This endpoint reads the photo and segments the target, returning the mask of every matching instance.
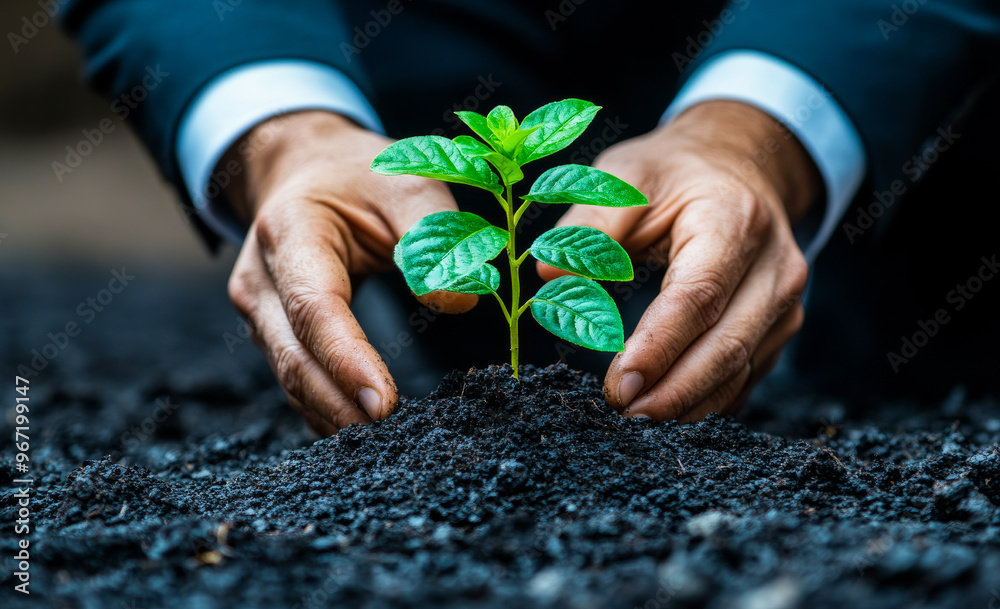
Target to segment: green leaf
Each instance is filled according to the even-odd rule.
[[[514,161],[500,153],[493,151],[490,147],[470,136],[458,136],[453,140],[466,156],[482,158],[490,163],[500,174],[505,184],[512,185],[522,180],[524,176],[519,166]]]
[[[487,126],[495,137],[498,142],[503,140],[510,133],[518,129],[518,122],[513,112],[508,106],[500,105],[491,110],[487,117]]]
[[[530,249],[531,254],[538,260],[556,268],[568,271],[595,280],[630,281],[633,279],[633,269],[629,256],[621,245],[605,233],[595,228],[578,226],[568,226],[555,228],[545,232],[536,239]]]
[[[438,179],[444,181],[471,185],[497,193],[503,190],[496,175],[482,159],[466,156],[456,144],[447,138],[436,136],[419,136],[404,139],[393,143],[379,154],[371,163],[371,170],[382,175],[398,175],[407,174]]]
[[[621,317],[613,300],[603,288],[592,280],[576,276],[565,276],[546,283],[532,300],[531,309],[533,315],[540,325],[558,337],[570,342],[593,350],[617,352],[624,350],[624,332]]]
[[[492,152],[482,157],[487,161],[493,165],[500,173],[505,184],[512,185],[523,180],[524,175],[517,163],[502,154],[496,152]]]
[[[500,143],[501,148],[506,156],[516,162],[526,138],[539,129],[542,125],[538,125],[529,129],[518,129],[508,134]]]
[[[492,265],[487,263],[482,265],[479,269],[463,277],[448,285],[445,289],[451,292],[456,292],[470,294],[486,294],[494,292],[498,289],[500,281],[500,275],[498,270]]]
[[[403,273],[408,285],[418,296],[437,290],[447,289],[454,283],[479,270],[485,263],[498,255],[507,245],[508,233],[474,214],[466,212],[445,211],[430,214],[417,222],[401,239],[394,249],[394,261]]]
[[[520,125],[522,129],[541,127],[526,139],[517,159],[520,166],[563,149],[585,131],[601,107],[587,101],[576,99],[567,99],[545,105],[526,116]]]
[[[580,165],[561,165],[544,172],[533,184],[528,194],[522,198],[527,201],[533,201],[545,203],[560,203],[596,205],[610,207],[629,207],[649,204],[647,198],[634,187],[617,177],[592,167]]]
[[[498,143],[490,128],[486,117],[476,112],[470,111],[456,111],[455,114],[481,138],[494,149],[498,148]]]
[[[454,138],[453,141],[466,156],[473,157],[483,157],[495,151],[481,141],[467,135],[461,135]]]

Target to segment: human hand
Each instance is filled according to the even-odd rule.
[[[802,216],[823,184],[810,157],[794,137],[767,114],[739,102],[715,101],[698,104],[650,133],[612,146],[595,160],[594,166],[628,181],[649,197],[651,206],[621,209],[574,205],[558,223],[597,227],[618,241],[636,258],[667,254],[669,264],[659,293],[610,367],[604,380],[607,402],[630,416],[646,416],[656,419],[700,420],[712,412],[735,413],[755,382],[774,366],[786,341],[800,328],[804,314],[800,300],[809,270],[789,225]],[[564,273],[539,262],[538,271],[545,280]]]
[[[220,166],[234,175],[225,195],[250,229],[229,279],[229,297],[254,329],[254,339],[264,352],[290,402],[317,432],[327,436],[350,424],[385,418],[397,402],[397,390],[381,357],[371,345],[350,310],[352,284],[367,274],[391,269],[393,246],[412,224],[427,214],[458,208],[443,183],[418,177],[383,177],[368,170],[371,160],[393,140],[366,130],[336,114],[316,111],[290,114],[263,122],[230,149]],[[463,312],[475,306],[478,296],[435,292],[421,298],[423,303],[444,312]]]

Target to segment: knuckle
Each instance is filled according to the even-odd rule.
[[[317,322],[322,308],[320,296],[313,292],[300,289],[292,291],[286,299],[284,305],[286,315],[294,334],[302,340],[306,339],[313,324]]]
[[[270,208],[265,206],[260,212],[254,224],[254,232],[260,247],[265,250],[272,250],[279,241],[280,236],[283,231],[273,212],[270,212]]]
[[[801,303],[797,303],[793,308],[789,324],[789,329],[790,335],[793,335],[799,331],[804,323],[805,315],[805,311],[804,307]]]
[[[302,355],[296,348],[280,348],[275,353],[273,359],[273,366],[275,375],[282,388],[293,398],[301,399],[302,391],[302,382],[301,375],[303,360]]]
[[[723,279],[714,272],[703,273],[701,277],[675,285],[681,299],[688,306],[698,312],[703,325],[703,330],[708,328],[715,324],[724,310],[727,303],[727,294]]]
[[[751,350],[746,340],[741,337],[722,333],[717,339],[717,349],[719,366],[722,380],[727,380],[731,379],[740,373],[747,365],[750,360]]]
[[[662,373],[668,369],[676,360],[680,355],[680,351],[672,340],[653,340],[650,345],[654,351],[654,356],[658,365],[657,370]]]
[[[751,239],[758,240],[763,239],[770,231],[772,223],[771,212],[757,197],[747,196],[742,206],[744,209],[745,223],[744,228],[745,232]]]
[[[240,313],[245,316],[249,315],[251,308],[251,292],[250,287],[243,273],[239,272],[234,272],[230,277],[227,284],[227,292],[230,300]]]
[[[791,254],[787,258],[789,282],[788,289],[791,295],[801,295],[804,291],[808,282],[809,272],[809,267],[802,252],[796,247]]]
[[[664,387],[661,394],[660,411],[663,420],[673,420],[681,417],[693,408],[695,404],[694,392],[690,388],[682,387],[678,387],[676,383],[671,383]]]

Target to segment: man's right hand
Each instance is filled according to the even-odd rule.
[[[370,161],[393,140],[366,130],[343,117],[329,112],[311,111],[280,116],[260,124],[230,149],[220,166],[240,168],[225,193],[237,213],[250,228],[229,280],[229,294],[236,307],[253,325],[255,342],[263,349],[291,404],[317,432],[327,436],[350,424],[385,418],[397,402],[397,391],[384,362],[371,345],[350,310],[352,282],[368,274],[392,268],[392,251],[399,238],[420,218],[434,212],[458,209],[445,184],[424,178],[380,176],[369,171]],[[461,312],[474,306],[478,296],[453,294],[443,299],[439,293],[432,305],[446,312]]]

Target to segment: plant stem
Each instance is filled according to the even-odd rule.
[[[511,350],[511,363],[514,378],[518,378],[519,360],[519,347],[518,322],[521,311],[519,307],[520,294],[519,273],[520,261],[517,256],[515,248],[515,239],[517,218],[515,218],[515,211],[513,207],[513,198],[511,185],[506,186],[506,210],[509,237],[507,249],[511,275],[512,296],[509,319]]]
[[[532,298],[525,302],[518,310],[517,314],[519,315],[525,312],[530,306],[533,303],[534,299]]]
[[[510,321],[510,315],[507,310],[506,305],[500,296],[495,292],[491,292],[497,300],[500,306],[505,318],[509,325]]]

